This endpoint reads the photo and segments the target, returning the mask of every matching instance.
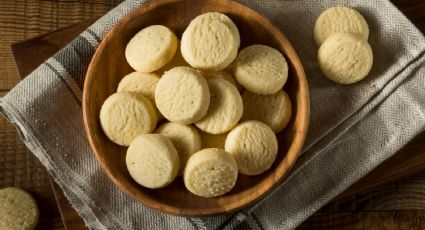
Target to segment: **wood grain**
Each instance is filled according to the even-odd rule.
[[[0,0],[0,51],[0,63],[2,67],[0,70],[0,76],[2,76],[0,83],[0,90],[5,91],[10,89],[19,82],[19,75],[15,65],[10,47],[10,44],[32,38],[39,35],[69,26],[73,24],[78,23],[91,18],[101,16],[121,1],[104,0],[88,1],[66,0],[68,1],[46,0],[18,0],[14,1],[6,0]]]
[[[389,161],[382,165],[382,173],[368,175],[354,193],[347,190],[348,194],[333,202],[314,215],[303,225],[301,229],[356,229],[355,226],[368,226],[368,222],[381,223],[394,223],[386,228],[375,225],[370,229],[425,229],[423,225],[425,221],[423,214],[425,199],[424,189],[425,177],[423,173],[408,177],[389,184],[379,186],[375,189],[370,189],[366,192],[356,193],[362,190],[364,185],[367,189],[376,185],[373,183],[382,181],[375,179],[377,175],[384,179],[387,172],[393,180],[411,174],[409,165],[416,165],[413,172],[424,171],[420,150],[425,150],[419,144],[417,148],[404,153],[411,163],[404,163],[401,152]],[[55,0],[31,1],[24,0],[16,1],[0,0],[0,62],[1,66],[0,71],[0,96],[4,94],[19,81],[19,75],[12,58],[10,44],[58,29],[94,16],[100,16],[120,1],[99,0],[88,2],[78,1],[65,1],[59,2]],[[0,187],[11,186],[20,186],[31,191],[36,190],[45,195],[47,201],[54,199],[46,179],[41,179],[42,174],[48,175],[38,161],[23,145],[12,125],[0,117]],[[425,33],[425,0],[397,0],[393,2],[421,31]],[[38,229],[64,229],[58,214],[52,214],[57,207],[45,204]],[[56,6],[66,4],[72,2],[73,6],[72,13],[62,14]],[[32,170],[38,171],[37,185],[25,178],[34,178]],[[55,15],[62,24],[60,26],[51,21],[49,15]],[[48,5],[46,15],[41,14],[39,7]],[[70,229],[83,229],[79,226],[68,225]],[[68,209],[72,209],[62,195],[64,202]],[[404,225],[400,223],[413,223],[413,225]],[[40,167],[41,171],[30,167]],[[367,178],[372,179],[372,183],[367,182]],[[8,22],[2,19],[9,16]],[[406,195],[396,197],[398,193]],[[79,219],[78,215],[70,219]],[[49,215],[42,215],[47,211]],[[394,215],[385,215],[390,212]],[[331,217],[327,214],[336,214]],[[32,21],[26,20],[28,16]],[[421,138],[417,143],[423,142]],[[356,223],[349,221],[355,219]],[[26,161],[36,161],[32,163]]]
[[[19,82],[20,76],[12,55],[11,44],[20,41],[24,40],[77,23],[81,22],[94,17],[102,15],[118,3],[120,1],[95,1],[91,2],[71,1],[61,2],[54,0],[22,0],[18,1],[0,0],[0,74],[1,78],[0,83],[0,95],[3,96],[15,85]],[[64,226],[55,201],[48,174],[45,169],[41,164],[27,149],[20,139],[18,134],[13,126],[2,117],[0,117],[0,188],[11,186],[16,186],[24,188],[32,194],[38,202],[41,212],[40,219],[37,229],[63,229]],[[27,59],[20,63],[29,63],[28,58],[40,61],[44,61],[33,57],[38,57],[40,53],[25,52]],[[51,40],[53,45],[56,40]],[[27,73],[23,71],[23,76]]]
[[[67,44],[73,40],[76,36],[82,32],[89,26],[97,20],[97,18],[92,18],[76,24],[72,25],[66,27],[22,42],[12,44],[12,51],[21,79],[29,74],[38,66],[61,49]],[[34,58],[35,55],[38,58]]]
[[[320,212],[311,217],[308,221],[301,225],[298,229],[330,230],[360,230],[371,229],[394,230],[418,230],[425,229],[425,213],[424,209],[419,211],[391,211],[385,212],[381,211],[371,212]]]
[[[85,127],[89,142],[96,157],[102,168],[113,182],[122,190],[140,202],[152,208],[175,215],[194,216],[204,216],[230,212],[239,209],[264,196],[274,186],[283,179],[295,162],[301,150],[305,137],[308,125],[309,113],[309,98],[307,82],[303,68],[294,49],[279,29],[273,25],[265,18],[251,9],[234,1],[224,0],[189,1],[162,0],[148,3],[125,17],[109,32],[97,49],[88,68],[83,93],[83,115]],[[290,75],[284,89],[291,98],[293,109],[292,118],[285,130],[278,135],[279,147],[279,154],[271,169],[258,176],[249,176],[239,175],[235,187],[228,193],[221,196],[207,199],[190,193],[185,187],[181,178],[177,178],[171,185],[160,189],[147,189],[137,184],[129,175],[125,162],[125,153],[126,149],[111,142],[106,136],[100,126],[98,118],[101,107],[106,98],[115,93],[118,84],[122,77],[131,72],[131,68],[127,63],[124,54],[125,48],[129,40],[141,29],[153,24],[159,24],[167,26],[179,36],[185,29],[191,20],[198,15],[211,11],[223,12],[233,20],[237,26],[241,35],[241,47],[253,44],[266,44],[280,50],[285,56],[288,63]]]

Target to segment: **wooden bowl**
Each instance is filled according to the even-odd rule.
[[[83,112],[85,128],[90,144],[97,159],[103,169],[112,181],[121,189],[138,201],[152,208],[171,214],[189,216],[205,216],[234,211],[248,205],[262,197],[284,178],[288,171],[294,164],[301,150],[306,135],[309,118],[309,94],[305,74],[296,52],[281,31],[268,20],[253,10],[237,2],[228,0],[186,1],[162,0],[149,2],[138,8],[133,12],[122,19],[104,38],[97,49],[89,66],[84,85],[83,100]],[[121,78],[132,71],[125,58],[124,53],[126,45],[135,33],[145,27],[155,24],[161,24],[170,28],[180,37],[190,21],[197,15],[212,11],[223,12],[232,19],[238,27],[241,35],[242,47],[253,44],[263,44],[271,46],[281,51],[286,57],[289,67],[289,78],[284,88],[289,94],[292,100],[293,108],[293,116],[287,128],[278,135],[279,145],[279,154],[271,169],[260,175],[251,177],[239,175],[235,188],[223,196],[212,198],[204,198],[191,194],[185,187],[180,176],[172,184],[164,188],[154,190],[145,188],[137,184],[130,176],[125,163],[126,148],[119,146],[108,140],[101,128],[99,120],[99,114],[102,104],[108,96],[116,92],[117,86]]]

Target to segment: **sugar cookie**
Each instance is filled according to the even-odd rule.
[[[288,123],[291,117],[292,110],[291,103],[290,99],[287,93],[283,90],[279,90],[276,94],[264,95],[255,94],[249,91],[245,91],[242,95],[243,104],[244,110],[242,120],[255,120],[260,121],[266,124],[276,133],[277,133],[284,129]]]
[[[177,175],[179,168],[179,157],[176,149],[170,140],[162,135],[158,134],[142,134],[132,141],[127,151],[126,160],[127,168],[132,178],[139,184],[148,188],[159,188],[164,187],[172,182]]]
[[[13,187],[6,188],[0,189],[0,229],[21,230],[30,230],[35,229],[39,219],[39,212],[37,204],[33,197],[27,192],[19,188]]]
[[[229,133],[217,134],[211,134],[201,131],[200,132],[201,140],[202,144],[202,148],[219,148],[224,149],[225,141],[228,134]]]
[[[288,76],[288,66],[285,58],[279,51],[271,47],[263,45],[252,45],[241,50],[238,55],[233,66],[234,75],[238,83],[250,91],[259,94],[274,94],[283,87],[287,80]]]
[[[230,29],[236,39],[235,41],[237,45],[238,49],[240,45],[240,36],[239,31],[237,27],[233,21],[226,15],[222,13],[218,12],[209,12],[198,16],[198,20],[218,20],[223,23],[227,25]]]
[[[192,155],[187,162],[184,172],[184,184],[188,190],[196,195],[204,197],[214,197],[222,195],[232,189],[236,182],[238,174],[237,163],[233,157],[222,149],[212,148],[204,149]]]
[[[331,35],[338,32],[345,32],[353,34],[365,41],[367,41],[369,34],[369,30],[367,22],[359,12],[351,8],[345,7],[334,7],[326,10],[317,18],[314,29],[314,38],[316,43],[319,48],[321,44]]]
[[[217,134],[224,133],[228,131],[236,125],[242,116],[243,110],[243,104],[242,99],[236,87],[227,81],[221,79],[213,78],[208,80],[208,84],[210,91],[211,96],[210,103],[207,113],[203,118],[195,123],[198,128],[205,132],[213,134]]]
[[[225,144],[225,150],[233,155],[237,162],[239,170],[239,173],[246,175],[257,175],[262,173],[271,167],[276,158],[278,150],[278,143],[275,134],[271,128],[262,122],[256,121],[246,121],[236,126],[228,135]]]
[[[156,112],[158,116],[158,120],[161,120],[163,117],[157,109],[155,104],[155,100],[154,98],[156,85],[160,78],[157,74],[151,73],[136,72],[132,72],[124,77],[119,83],[117,90],[118,93],[124,91],[140,93],[144,95],[154,106]]]
[[[216,12],[210,12],[197,16],[198,20],[218,20],[228,25],[234,35],[237,39],[237,42],[239,45],[240,41],[240,36],[239,31],[237,27],[234,23],[229,17],[222,13]]]
[[[371,69],[373,62],[373,54],[370,45],[365,41],[358,38],[358,37],[348,33],[334,33],[320,46],[318,53],[318,60],[323,74],[331,80],[343,84],[351,84],[359,81],[366,77]]]
[[[242,86],[237,83],[237,82],[230,72],[226,70],[220,70],[222,71],[212,72],[202,72],[202,75],[206,78],[217,78],[225,80],[229,82],[235,86],[238,90],[239,92],[242,91]]]
[[[157,115],[154,107],[150,101],[140,93],[128,92],[125,91],[116,93],[107,98],[102,106],[100,113],[100,123],[107,137],[116,144],[124,146],[128,146],[134,138],[141,134],[152,132],[156,126],[157,120]]]
[[[169,62],[173,57],[177,48],[177,38],[173,32],[167,27],[160,25],[153,25],[143,29],[134,36],[127,45],[125,52],[125,56],[130,66],[137,71],[142,72],[152,72],[159,69]]]
[[[131,92],[135,92],[143,94],[144,96],[152,102],[155,102],[154,95],[155,97],[155,91],[156,85],[160,78],[157,74],[151,73],[136,72],[132,72],[124,77],[119,83],[117,90],[117,92],[126,91]]]
[[[156,133],[160,134],[171,140],[179,155],[180,161],[180,166],[179,175],[181,175],[184,168],[186,164],[187,159],[194,153],[200,150],[202,146],[201,145],[201,138],[199,133],[197,129],[190,125],[186,125],[178,123],[172,122],[167,122],[159,127],[156,131]]]
[[[188,124],[198,121],[206,114],[210,103],[210,93],[207,82],[202,76],[202,75],[195,70],[189,67],[175,67],[164,74],[158,83],[155,92],[155,99],[157,107],[163,116],[170,121]]]
[[[189,25],[182,35],[181,50],[182,55],[187,62],[193,67],[205,71],[217,71],[226,68],[236,58],[240,42],[240,37],[236,27],[230,25],[231,19],[223,20],[216,16],[206,16],[200,15],[191,21]],[[222,14],[221,18],[229,18]]]

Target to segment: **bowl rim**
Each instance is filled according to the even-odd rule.
[[[113,35],[119,28],[139,15],[147,12],[161,6],[176,2],[176,0],[157,0],[145,3],[133,10],[118,21],[106,34],[99,44],[90,62],[86,73],[84,82],[82,106],[84,127],[90,146],[95,156],[103,171],[121,191],[123,191],[135,200],[149,207],[172,215],[198,217],[216,215],[235,211],[243,208],[264,197],[273,191],[284,179],[294,165],[301,152],[307,133],[310,117],[310,102],[309,91],[305,71],[296,51],[281,30],[276,26],[265,16],[246,5],[236,1],[228,0],[217,0],[220,2],[225,2],[228,4],[232,4],[247,11],[257,19],[263,25],[269,28],[274,35],[281,41],[287,42],[286,49],[294,54],[290,60],[299,67],[296,70],[300,87],[302,98],[300,108],[306,111],[301,114],[301,128],[296,133],[293,142],[297,147],[292,155],[286,154],[275,170],[281,170],[278,176],[273,178],[273,183],[262,188],[260,193],[250,193],[248,197],[244,197],[243,202],[234,202],[230,203],[225,206],[220,206],[204,209],[201,213],[198,209],[182,208],[167,204],[143,195],[138,196],[130,189],[118,179],[115,176],[108,167],[106,162],[100,155],[93,137],[95,134],[89,126],[89,109],[90,96],[89,91],[94,78],[95,64],[101,56],[99,50],[103,49]],[[280,167],[282,164],[286,164],[284,168]]]

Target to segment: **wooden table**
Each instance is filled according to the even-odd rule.
[[[362,180],[310,218],[299,228],[304,229],[425,229],[425,165],[420,164],[421,154],[413,155],[409,167],[397,166],[390,172],[388,168],[397,162],[397,158],[374,171],[374,175]],[[27,39],[102,15],[120,2],[104,0],[86,1],[69,0],[65,1],[49,0],[24,0],[20,1],[0,0],[0,65],[0,96],[4,95],[19,82],[19,75],[11,52],[10,44]],[[38,229],[63,229],[64,225],[59,212],[47,172],[36,158],[29,152],[21,141],[14,127],[0,116],[0,187],[19,186],[31,192],[37,200],[41,211],[41,216]],[[393,1],[423,33],[425,31],[425,0],[395,0]],[[416,174],[379,186],[375,186],[396,177],[414,173]],[[422,146],[416,145],[409,145],[409,152],[418,152]],[[417,138],[416,143],[425,140],[425,133]],[[389,172],[392,176],[390,177],[376,176]]]

